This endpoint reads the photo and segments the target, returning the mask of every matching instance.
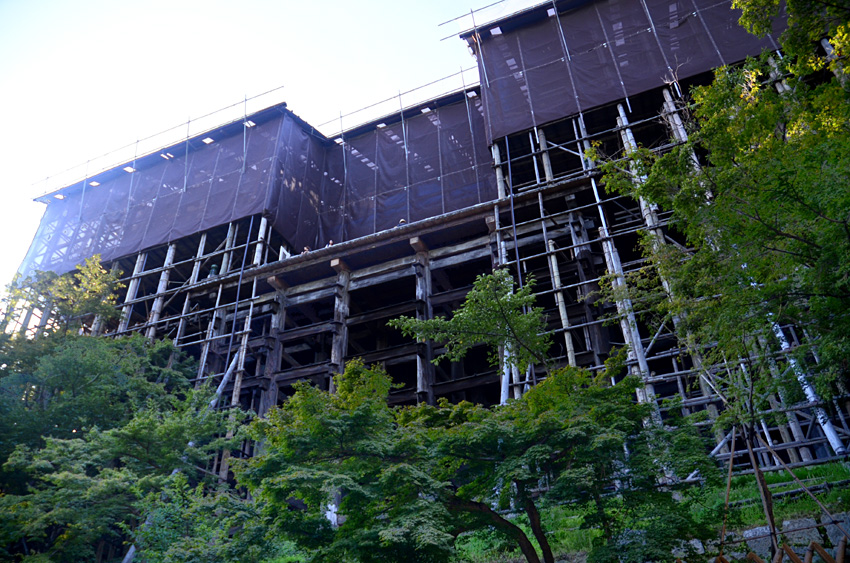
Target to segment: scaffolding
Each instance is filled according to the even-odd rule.
[[[476,53],[481,83],[394,112],[327,138],[280,104],[98,174],[43,198],[50,203],[24,267],[68,271],[82,259],[100,251],[107,266],[124,272],[120,319],[112,324],[91,322],[92,332],[116,335],[143,333],[149,338],[168,338],[198,361],[197,386],[212,380],[230,394],[223,404],[264,413],[292,393],[292,384],[303,379],[330,390],[333,378],[352,357],[383,366],[398,385],[389,396],[393,404],[466,400],[493,406],[546,376],[544,365],[527,374],[491,368],[484,348],[473,348],[463,362],[431,361],[442,352],[440,342],[416,342],[385,326],[387,321],[403,314],[423,319],[450,314],[460,306],[478,274],[507,267],[520,283],[530,275],[553,337],[552,365],[601,369],[614,347],[629,347],[628,369],[644,381],[638,399],[656,403],[662,416],[664,399],[677,398],[683,414],[707,409],[712,420],[723,407],[700,362],[681,346],[672,322],[652,330],[638,318],[627,296],[613,303],[596,302],[603,276],[625,287],[627,274],[646,264],[637,244],[641,232],[653,232],[660,244],[684,245],[668,227],[669,214],[641,200],[607,192],[595,163],[585,155],[593,142],[604,155],[624,158],[639,145],[661,152],[687,139],[677,101],[689,86],[709,82],[711,67],[758,52],[765,43],[722,34],[735,23],[727,2],[552,2],[463,34]],[[768,445],[791,465],[833,459],[850,436],[848,403],[838,405],[834,420],[824,419],[817,396],[795,404],[776,394],[769,401],[784,423],[762,426]],[[671,47],[696,36],[715,50],[674,73]],[[638,62],[649,50],[659,73],[623,74],[623,56]],[[593,56],[612,66],[592,84],[586,74]],[[802,338],[795,326],[776,327],[790,349]],[[730,457],[730,435],[717,435],[713,456]],[[756,451],[765,467],[777,465],[766,446]],[[226,477],[227,461],[221,458],[209,469]],[[607,38],[607,29],[619,29],[622,37]],[[677,8],[658,16],[661,4]],[[41,318],[41,311],[29,310],[28,318]]]

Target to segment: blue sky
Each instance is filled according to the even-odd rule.
[[[0,0],[0,179],[0,204],[6,216],[0,224],[0,285],[9,282],[28,248],[44,207],[31,199],[110,164],[133,156],[136,141],[193,120],[195,131],[234,118],[243,108],[213,116],[203,123],[194,119],[269,90],[275,91],[249,103],[248,112],[286,100],[288,107],[314,125],[331,122],[322,129],[328,134],[338,130],[339,116],[474,66],[474,61],[464,42],[455,37],[440,40],[470,26],[470,18],[440,26],[444,22],[492,3],[486,0],[376,1],[202,0]],[[405,106],[460,86],[461,76],[401,96]],[[475,15],[477,23],[505,15],[536,2],[508,0]],[[147,142],[150,149],[178,140],[187,130],[185,125]],[[343,118],[343,127],[350,127],[373,116],[363,113]],[[399,108],[397,99],[371,111],[383,113]],[[478,76],[471,70],[462,77],[467,84]],[[122,154],[111,151],[130,145]]]

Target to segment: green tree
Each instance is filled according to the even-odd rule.
[[[850,51],[850,40],[848,24],[850,17],[850,0],[787,0],[783,2],[779,0],[733,0],[733,8],[740,9],[742,13],[739,23],[751,32],[760,36],[770,32],[781,5],[785,4],[788,14],[787,27],[781,37],[782,48],[785,53],[795,59],[793,67],[794,73],[801,76],[813,71],[827,67],[836,72],[841,76],[847,76],[842,62]],[[834,52],[827,53],[828,57],[824,58],[818,54],[818,47],[822,39],[828,39]]]
[[[521,398],[492,410],[466,402],[391,409],[386,402],[392,383],[384,371],[352,361],[335,380],[335,395],[302,383],[288,402],[251,424],[250,433],[262,446],[261,452],[237,470],[238,481],[248,487],[284,535],[310,552],[315,560],[364,561],[396,561],[403,553],[408,561],[444,561],[451,557],[456,536],[470,530],[495,529],[519,548],[528,562],[554,561],[539,506],[568,502],[588,507],[585,526],[603,529],[604,535],[594,554],[598,560],[644,561],[646,557],[666,557],[682,540],[705,531],[692,520],[687,504],[673,499],[674,482],[661,486],[657,479],[666,473],[688,474],[700,467],[707,476],[713,474],[699,437],[685,426],[680,431],[646,424],[650,406],[633,401],[637,381],[630,377],[613,386],[607,383],[623,369],[616,363],[597,376],[575,369],[557,370]],[[521,304],[510,306],[493,301],[509,296],[512,283],[500,274],[475,281],[480,297],[471,297],[450,321],[400,321],[407,332],[418,337],[435,336],[457,343],[453,353],[484,341],[495,349],[509,338],[528,353],[526,361],[536,359],[540,323],[540,312],[532,307],[527,295],[519,292]],[[523,528],[512,514],[522,514],[530,532]]]
[[[192,363],[169,342],[149,342],[140,335],[118,339],[95,338],[66,335],[36,339],[14,338],[0,353],[0,392],[0,463],[4,463],[15,447],[40,448],[48,438],[69,439],[77,437],[94,427],[106,430],[126,425],[137,412],[153,404],[158,408],[170,405],[174,393],[181,393],[189,387],[188,378],[193,375]],[[4,492],[20,492],[21,478],[8,469],[0,472],[0,489]]]
[[[49,554],[53,561],[76,561],[95,560],[97,551],[108,543],[120,547],[128,529],[135,529],[145,518],[138,508],[140,500],[150,493],[159,493],[169,482],[170,475],[177,469],[195,479],[202,477],[205,461],[225,444],[215,436],[228,424],[225,413],[206,412],[207,393],[188,392],[183,396],[172,395],[164,400],[150,400],[125,423],[107,430],[92,428],[71,439],[45,438],[43,447],[32,448],[18,445],[3,468],[26,475],[26,491],[0,497],[0,542],[9,551]]]
[[[746,443],[756,446],[755,428],[779,399],[786,404],[813,402],[846,392],[850,365],[850,181],[850,94],[844,62],[847,54],[850,5],[844,0],[833,2],[787,1],[788,29],[781,35],[785,58],[766,55],[737,67],[717,69],[713,83],[690,92],[692,101],[682,107],[687,116],[688,140],[664,154],[642,149],[626,156],[632,161],[628,171],[615,161],[603,165],[607,187],[657,204],[671,213],[671,226],[685,236],[688,248],[661,244],[648,234],[642,246],[652,265],[632,278],[629,291],[637,308],[677,325],[680,338],[700,360],[701,376],[727,406],[718,421],[721,425],[742,424]],[[744,11],[740,22],[757,34],[769,31],[780,2],[772,0],[736,0],[733,4]],[[845,446],[819,406],[814,412],[836,454],[845,454]],[[772,527],[769,490],[762,486],[766,516]],[[790,326],[799,339],[795,348]]]
[[[124,286],[120,282],[121,270],[107,271],[101,264],[99,254],[85,260],[74,272],[59,276],[52,272],[37,272],[25,278],[17,277],[7,289],[5,300],[5,311],[0,328],[5,333],[9,323],[15,315],[24,316],[27,309],[37,309],[51,321],[41,326],[41,335],[56,332],[62,333],[77,332],[88,322],[101,324],[119,317],[120,311],[116,309],[117,297],[114,292]]]
[[[270,533],[260,510],[260,505],[225,483],[215,486],[201,482],[193,487],[188,474],[181,472],[172,474],[161,491],[152,491],[141,501],[135,504],[141,514],[146,515],[145,524],[133,529],[133,536],[142,560],[148,563],[208,562],[213,563],[253,563],[269,560],[281,563],[302,561],[294,545]]]
[[[533,280],[529,279],[522,288],[516,288],[512,277],[506,269],[499,269],[490,274],[479,275],[465,299],[464,305],[449,318],[440,317],[433,319],[423,320],[402,316],[387,323],[407,336],[445,342],[445,353],[434,361],[444,357],[454,361],[462,359],[471,347],[484,344],[490,349],[490,362],[497,367],[504,358],[499,351],[508,348],[507,361],[524,371],[531,364],[545,364],[551,336],[547,333],[541,308],[534,308]]]
[[[792,44],[798,58],[751,60],[741,67],[718,69],[713,84],[693,90],[689,140],[663,155],[643,149],[631,155],[641,182],[612,162],[605,166],[607,186],[658,204],[672,213],[671,222],[686,237],[689,249],[657,244],[648,237],[644,248],[656,272],[640,274],[646,279],[664,279],[669,285],[670,299],[657,299],[662,287],[638,295],[663,315],[677,319],[682,338],[706,358],[706,366],[725,364],[732,376],[715,387],[746,400],[729,402],[735,416],[751,418],[762,406],[767,392],[784,386],[790,398],[800,395],[794,380],[806,380],[828,398],[850,373],[850,276],[850,92],[831,74],[808,75],[813,65],[798,63],[815,52],[811,43]],[[809,38],[846,29],[848,14],[841,4],[788,2],[792,36],[798,26],[805,28]],[[776,355],[787,347],[779,325],[795,325],[800,336],[807,334],[794,354],[797,367],[806,361],[808,376]],[[759,19],[774,2],[746,2],[744,18],[759,30]],[[693,154],[704,155],[704,161],[696,167]]]
[[[32,287],[19,286],[17,298],[49,312],[57,322],[46,326],[33,338],[23,333],[1,335],[0,346],[0,555],[35,561],[100,561],[109,549],[122,551],[124,540],[144,531],[149,538],[160,528],[140,525],[152,500],[177,479],[175,472],[197,484],[209,477],[202,466],[226,443],[216,437],[230,426],[229,416],[208,410],[209,390],[191,391],[189,381],[196,371],[192,361],[167,341],[152,342],[139,335],[117,339],[79,336],[77,328],[94,310],[102,320],[114,315],[115,275],[104,271],[94,258],[69,277],[42,276]],[[224,486],[220,494],[202,495],[197,499],[216,499],[217,507],[236,508],[238,496]],[[157,507],[172,503],[172,513],[184,508],[179,499],[165,495]],[[232,552],[241,544],[247,554],[260,552],[236,541],[226,542]],[[152,542],[150,558],[157,553]]]

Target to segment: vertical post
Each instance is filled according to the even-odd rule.
[[[844,87],[846,87],[848,79],[847,75],[843,69],[843,64],[840,62],[835,62],[831,69],[833,73],[838,79],[840,84]],[[828,39],[821,39],[821,44],[827,55],[827,61],[831,62],[835,61],[836,57],[834,48]]]
[[[674,139],[679,142],[684,142],[688,140],[688,136],[671,94],[668,88],[663,88],[662,93],[665,101],[663,105],[664,113],[667,122]]]
[[[257,415],[263,418],[269,410],[276,405],[279,391],[275,376],[280,364],[282,352],[282,344],[278,337],[278,332],[285,325],[286,305],[286,288],[276,290],[277,311],[272,315],[270,325],[270,334],[273,340],[272,345],[267,354],[264,370],[264,376],[268,381],[268,387],[263,393]]]
[[[562,326],[564,330],[564,337],[569,365],[576,366],[576,362],[575,351],[571,333],[567,310],[563,293],[559,266],[557,261],[556,252],[556,246],[554,240],[548,240],[549,255],[548,256],[552,273],[553,286]]]
[[[222,259],[220,275],[225,275],[229,272],[231,257],[231,249],[233,246],[236,233],[236,225],[232,222],[228,224],[228,231],[225,243],[225,250]]]
[[[336,258],[331,261],[331,266],[337,273],[337,282],[335,288],[335,295],[334,318],[335,329],[332,342],[331,358],[332,372],[341,373],[344,369],[344,360],[348,345],[348,331],[347,320],[349,312],[349,305],[350,269],[341,259]],[[329,391],[335,392],[332,377],[329,384]]]
[[[197,376],[196,388],[201,385],[205,370],[212,339],[218,333],[217,328],[219,316],[219,308],[222,295],[223,284],[219,284],[214,308],[210,319],[202,346],[199,361]]]
[[[639,333],[631,301],[627,295],[615,302],[620,320],[620,326],[626,342],[629,346],[628,357],[631,362],[630,372],[644,379],[649,376],[649,370]],[[626,289],[624,274],[617,249],[611,237],[598,188],[595,179],[591,177],[590,181],[600,219],[599,236],[601,240],[607,270],[613,275],[612,284],[615,288]],[[637,395],[639,402],[654,402],[654,387],[646,382],[643,389],[639,389]],[[586,130],[581,114],[578,119],[579,127],[583,138],[587,137]],[[586,170],[594,167],[593,163],[583,157],[582,162]],[[657,409],[653,409],[653,417],[659,417]],[[584,139],[585,148],[589,148],[589,142]]]
[[[649,203],[643,198],[639,196],[638,201],[645,224],[650,232],[654,235],[654,247],[663,242],[663,233],[660,228],[660,224],[657,215],[657,205]],[[624,147],[627,154],[635,152],[638,148],[631,129],[629,126],[629,122],[622,104],[617,105],[619,114],[617,122]],[[638,182],[642,182],[643,178],[636,178]]]
[[[812,408],[816,418],[830,445],[837,456],[844,456],[847,451],[840,437],[834,427],[825,410],[819,406],[813,406]],[[808,375],[802,368],[793,356],[788,355],[787,360],[793,371],[808,401],[814,405],[820,404],[820,398],[812,385],[808,380]],[[772,325],[773,331],[779,342],[783,352],[789,352],[791,347],[779,324],[773,321]]]
[[[491,148],[494,162],[494,166],[496,174],[498,199],[504,199],[506,196],[506,188],[504,172],[501,166],[502,163],[501,158],[500,150],[497,143],[494,142]]]
[[[252,297],[244,323],[239,348],[237,354],[238,361],[234,379],[230,405],[231,409],[231,413],[230,417],[231,421],[235,420],[236,410],[241,405],[241,388],[245,373],[244,364],[247,353],[248,342],[250,337],[254,300],[256,296],[257,278],[254,278],[252,288]],[[227,480],[229,472],[229,465],[230,451],[226,448],[222,453],[222,458],[219,471],[219,478],[223,481]],[[234,309],[233,328],[237,326],[237,317],[238,309]],[[232,428],[226,432],[226,439],[232,438],[234,434]]]
[[[253,266],[258,266],[262,263],[263,253],[265,246],[268,224],[268,220],[264,215],[260,222],[259,230],[253,261]]]
[[[22,335],[26,334],[27,330],[32,319],[35,307],[30,305],[27,309],[25,313],[21,322],[19,333]]]
[[[537,158],[536,151],[536,145],[532,131],[529,131],[529,144],[531,151],[531,155],[535,177],[535,182],[538,186],[540,183],[540,175]]]
[[[125,305],[122,310],[122,315],[119,323],[118,332],[122,332],[128,329],[132,314],[133,305],[126,303],[135,300],[140,283],[140,276],[144,269],[147,255],[145,252],[140,252],[137,256],[132,275],[130,280],[125,298]]]
[[[197,251],[194,260],[192,273],[187,285],[191,286],[197,283],[199,276],[201,264],[201,259],[204,254],[207,234],[204,231],[201,235]],[[191,292],[186,290],[186,294],[178,325],[177,333],[174,339],[175,346],[178,346],[180,340],[185,332],[186,318],[190,310],[191,304]]]
[[[511,366],[508,363],[509,353],[504,345],[500,350],[501,367],[500,384],[500,404],[505,405],[510,397],[511,371],[512,372]]]
[[[526,374],[526,381],[523,382],[522,375],[517,366],[512,366],[513,391],[513,395],[515,399],[520,399],[524,391],[527,390],[527,373]],[[526,383],[524,386],[523,383]]]
[[[545,178],[547,182],[551,182],[554,178],[548,146],[544,130],[542,128],[536,129],[537,133],[538,141],[541,154]]]
[[[149,325],[146,331],[146,337],[151,340],[155,338],[156,334],[156,324],[160,319],[166,296],[165,294],[167,290],[176,249],[176,244],[172,243],[168,247],[157,290],[157,295],[154,302],[148,324]]]
[[[207,233],[205,232],[201,234],[201,235],[193,266],[193,270],[191,275],[189,284],[192,285],[198,283],[201,265],[201,260],[204,255],[207,237]]]
[[[416,252],[417,261],[415,265],[416,285],[417,318],[421,320],[431,319],[434,315],[431,303],[432,286],[429,249],[419,237],[414,237],[409,240],[411,245]],[[434,404],[433,384],[434,380],[434,365],[430,362],[433,358],[433,343],[429,340],[425,340],[417,354],[417,401]]]
[[[50,302],[48,301],[44,308],[41,310],[41,314],[34,337],[37,338],[41,335],[46,328],[48,324],[51,317],[51,311]]]

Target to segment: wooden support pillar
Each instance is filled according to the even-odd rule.
[[[555,241],[549,239],[548,244],[549,255],[548,255],[552,276],[552,282],[562,326],[564,330],[564,338],[569,365],[576,366],[575,350],[570,329],[570,325],[562,286],[559,266],[557,261]]]
[[[279,330],[285,326],[286,310],[286,292],[278,290],[276,294],[277,311],[272,315],[269,332],[273,339],[271,346],[267,353],[263,374],[269,385],[263,392],[258,410],[258,416],[264,417],[272,407],[276,406],[279,392],[279,388],[274,376],[280,366],[283,350],[283,346],[277,336]]]
[[[23,317],[19,330],[19,333],[22,335],[26,334],[26,332],[32,319],[34,311],[34,307],[29,305]]]
[[[172,243],[168,247],[156,294],[150,317],[148,321],[149,326],[146,331],[146,337],[151,340],[155,338],[156,334],[156,324],[160,319],[166,298],[165,293],[167,289],[176,250],[176,244]]]
[[[36,338],[43,334],[48,324],[51,317],[51,308],[50,301],[48,301],[48,304],[41,310],[41,314],[34,336]]]
[[[847,86],[848,77],[846,72],[844,72],[844,66],[842,62],[836,62],[833,66],[832,71],[839,81],[839,82],[843,87]],[[827,61],[832,62],[836,60],[836,56],[834,47],[827,38],[823,38],[820,42],[827,56]]]
[[[198,282],[202,262],[201,259],[204,255],[207,235],[205,231],[201,235],[197,251],[194,259],[193,270],[188,283],[191,286]],[[174,339],[174,344],[177,346],[185,331],[185,327],[187,320],[187,316],[191,307],[191,300],[190,298],[191,292],[187,291],[185,297],[180,319],[178,323],[177,333]]]
[[[229,270],[231,261],[231,250],[233,246],[236,235],[236,224],[232,222],[228,224],[228,231],[225,242],[225,248],[226,252],[223,253],[222,258],[220,274],[223,276],[227,274]]]
[[[631,364],[630,371],[644,380],[649,376],[649,369],[644,350],[639,333],[632,303],[628,296],[615,301],[620,320],[619,324],[626,343],[629,347],[628,356]],[[616,288],[625,288],[626,284],[618,251],[609,234],[607,222],[595,178],[591,178],[591,184],[600,218],[599,236],[601,240],[607,271],[613,275],[611,283]],[[655,402],[655,396],[653,384],[645,383],[643,389],[638,389],[637,397],[640,402]],[[655,408],[652,415],[660,421],[660,414]]]
[[[506,186],[504,174],[501,165],[502,164],[501,159],[500,150],[497,144],[495,143],[491,146],[497,182],[497,191],[499,199],[504,199],[506,196]]]
[[[245,361],[248,349],[248,342],[251,336],[250,331],[252,321],[254,304],[252,300],[256,297],[257,279],[254,278],[252,286],[252,296],[246,317],[244,322],[237,355],[238,360],[234,378],[230,405],[231,409],[230,420],[234,421],[241,404],[241,389],[245,373]],[[227,480],[229,471],[229,465],[230,451],[225,449],[222,454],[222,458],[219,470],[219,478],[223,481]],[[234,333],[238,325],[236,315],[238,308],[234,310],[233,327]],[[234,434],[232,429],[227,431],[226,438],[231,439]]]
[[[129,283],[125,299],[125,303],[134,300],[137,295],[140,282],[140,276],[144,269],[147,255],[145,252],[141,252],[137,256],[131,279]],[[122,316],[119,323],[118,332],[126,331],[129,325],[131,319],[133,304],[125,304],[122,310]]]
[[[92,322],[90,334],[92,336],[101,336],[103,329],[103,319],[101,315],[96,315]]]
[[[431,301],[432,285],[429,250],[424,242],[418,237],[414,237],[409,240],[411,245],[416,252],[417,263],[415,264],[416,284],[417,319],[424,320],[433,318],[433,311]],[[435,377],[434,365],[430,362],[433,358],[433,342],[427,339],[417,355],[417,401],[431,404],[435,403],[433,388]]]
[[[639,196],[638,201],[646,227],[654,236],[653,246],[656,246],[663,243],[663,233],[660,228],[660,224],[657,215],[658,208],[656,204],[649,203],[643,198]],[[629,126],[629,122],[622,104],[617,105],[619,115],[616,122],[620,128],[620,136],[627,154],[635,152],[638,148],[631,129]],[[642,183],[644,179],[636,176],[638,183]]]
[[[334,373],[341,373],[344,369],[344,360],[348,346],[348,328],[347,323],[350,301],[349,295],[350,279],[350,268],[340,258],[333,258],[330,265],[337,273],[337,281],[335,287],[335,300],[333,321],[335,326],[332,343],[331,354],[331,368]],[[332,377],[329,383],[329,391],[335,392]]]
[[[268,227],[268,220],[264,215],[261,219],[259,229],[258,236],[253,259],[253,265],[258,266],[262,263],[265,246]]]
[[[547,182],[551,182],[554,178],[549,151],[549,149],[544,130],[540,127],[537,132],[538,141],[542,160],[545,178]]]
[[[197,251],[194,260],[192,273],[189,282],[191,286],[199,281],[200,270],[202,263],[202,257],[204,256],[207,237],[207,233],[205,232],[201,234],[201,235]]]
[[[499,350],[500,362],[500,404],[503,405],[507,403],[510,397],[511,379],[511,366],[508,364],[509,354],[503,345]]]
[[[221,315],[219,308],[223,289],[223,285],[219,283],[214,309],[210,318],[204,341],[202,345],[197,374],[196,389],[203,384],[202,378],[205,374],[206,366],[213,337],[218,333],[218,322]]]
[[[679,142],[684,142],[688,140],[688,136],[681,118],[677,109],[671,93],[667,87],[662,90],[664,101],[663,107],[665,119],[672,134],[674,139]]]

